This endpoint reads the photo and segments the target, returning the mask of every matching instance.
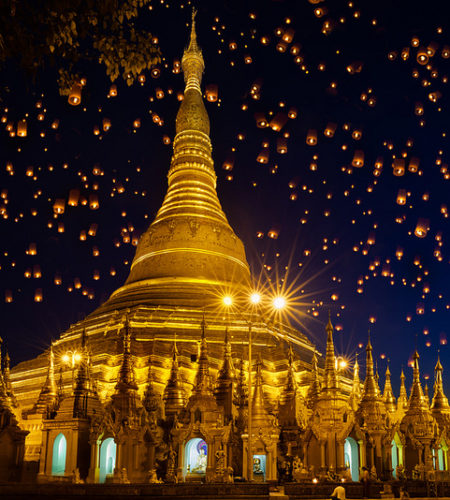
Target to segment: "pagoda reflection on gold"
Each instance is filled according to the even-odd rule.
[[[443,390],[441,362],[436,365],[433,401],[429,404],[420,384],[419,355],[414,356],[414,382],[409,400],[403,383],[397,402],[393,394],[388,370],[383,394],[374,373],[371,343],[367,343],[365,384],[359,381],[359,365],[355,363],[353,381],[340,371],[335,355],[331,320],[326,327],[327,343],[324,368],[319,368],[318,353],[308,338],[290,326],[266,320],[263,308],[249,302],[252,282],[243,244],[231,228],[218,200],[211,148],[209,121],[200,86],[205,63],[197,41],[193,16],[190,41],[181,58],[186,90],[177,115],[167,193],[154,221],[140,239],[128,279],[102,306],[60,335],[47,352],[10,370],[7,356],[0,377],[0,480],[142,483],[146,482],[207,481],[230,482],[236,477],[258,481],[274,481],[287,474],[297,481],[339,477],[357,481],[364,466],[375,476],[386,479],[408,476],[445,478],[449,476],[450,407]],[[237,307],[217,307],[224,295],[238,303]]]

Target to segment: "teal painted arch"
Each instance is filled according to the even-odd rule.
[[[52,463],[52,475],[56,476],[65,474],[66,463],[67,447],[67,442],[66,438],[63,433],[59,433],[56,437],[53,444]]]

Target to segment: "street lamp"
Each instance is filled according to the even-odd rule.
[[[74,383],[74,374],[75,366],[81,361],[82,357],[81,353],[80,353],[75,350],[70,350],[63,354],[61,358],[62,362],[71,368],[72,372],[72,387]]]

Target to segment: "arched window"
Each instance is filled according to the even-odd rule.
[[[185,474],[192,474],[205,475],[206,471],[207,463],[207,456],[208,448],[206,443],[203,439],[199,438],[193,438],[186,444],[185,451]]]
[[[106,438],[102,443],[100,449],[100,461],[99,482],[104,483],[108,475],[112,475],[114,473],[116,457],[116,444],[113,438]]]
[[[67,441],[64,434],[61,433],[56,436],[53,446],[52,465],[52,475],[64,475],[65,471],[66,459],[67,445]]]
[[[350,469],[352,480],[356,482],[359,480],[359,460],[358,445],[355,440],[351,437],[347,437],[344,444],[344,458],[345,467]]]

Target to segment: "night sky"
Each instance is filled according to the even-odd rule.
[[[446,390],[450,396],[450,358],[447,343],[450,326],[450,256],[449,247],[450,171],[448,167],[448,85],[450,41],[444,2],[418,2],[272,1],[256,2],[205,2],[198,4],[197,31],[206,66],[202,89],[218,89],[218,101],[205,103],[211,122],[211,135],[220,201],[236,234],[243,240],[254,275],[264,282],[290,288],[291,320],[323,350],[326,338],[324,328],[330,309],[337,352],[352,359],[365,345],[369,328],[382,383],[389,358],[395,393],[402,365],[409,385],[412,377],[408,364],[416,345],[421,356],[421,372],[432,390],[433,369],[440,349]],[[91,312],[126,280],[139,235],[147,228],[161,204],[166,188],[171,152],[178,101],[176,95],[184,89],[182,73],[175,69],[188,39],[191,3],[155,1],[140,19],[159,41],[162,58],[158,79],[145,71],[145,82],[128,87],[119,78],[116,97],[107,97],[111,84],[101,67],[87,66],[81,106],[71,106],[58,92],[54,68],[44,68],[33,82],[12,64],[2,67],[0,93],[0,303],[1,333],[14,364],[39,354],[70,325]],[[12,137],[6,126],[27,116],[27,137]],[[55,217],[55,200],[65,200],[65,212]],[[70,190],[79,192],[78,206],[68,206]],[[429,58],[427,65],[417,62],[422,47]],[[89,208],[93,195],[98,197],[99,209]],[[417,237],[420,223],[425,231]]]

